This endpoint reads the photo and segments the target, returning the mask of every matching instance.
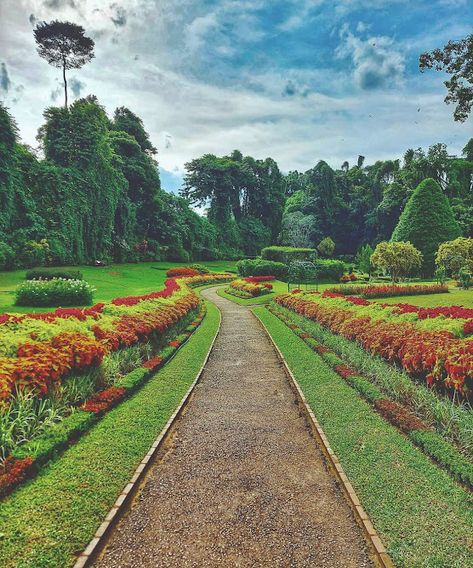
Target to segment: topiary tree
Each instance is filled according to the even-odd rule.
[[[473,271],[473,238],[458,237],[457,239],[445,242],[439,246],[435,259],[437,265],[445,269],[452,276],[457,277],[460,271],[463,267],[467,267],[471,271]]]
[[[293,261],[289,266],[288,278],[289,282],[300,285],[304,283],[306,284],[315,281],[317,278],[317,269],[314,263],[307,261]]]
[[[331,237],[325,237],[325,238],[321,240],[317,247],[318,252],[323,256],[327,257],[331,257],[333,255],[335,248],[335,244]]]
[[[447,198],[442,192],[440,187],[434,179],[428,178],[419,184],[409,199],[402,213],[391,238],[392,242],[407,241],[413,244],[423,255],[423,261],[422,272],[428,276],[433,275],[435,268],[434,258],[439,245],[444,242],[454,239],[462,234],[454,218],[453,213]]]
[[[401,278],[411,275],[422,266],[422,253],[414,247],[411,242],[388,242],[384,241],[377,245],[374,252],[371,257],[371,263],[376,267],[388,270],[393,282],[397,281]]]

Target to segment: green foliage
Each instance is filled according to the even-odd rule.
[[[56,279],[75,280],[82,280],[83,276],[81,272],[77,270],[70,270],[52,269],[38,269],[28,270],[25,275],[25,280],[39,280],[37,279],[46,280]]]
[[[314,282],[317,277],[317,269],[314,263],[307,261],[294,261],[289,264],[288,281],[292,283],[299,284]]]
[[[269,260],[286,264],[296,260],[300,261],[309,260],[316,255],[315,249],[307,248],[302,248],[282,246],[269,246],[261,250],[261,257],[265,260]]]
[[[423,271],[425,275],[432,275],[434,271],[434,260],[435,254],[440,244],[460,236],[460,229],[454,218],[453,213],[448,200],[435,180],[429,178],[419,184],[407,203],[392,236],[392,241],[409,241],[423,254]]]
[[[288,271],[287,265],[282,263],[268,260],[258,259],[253,260],[249,259],[239,260],[236,265],[239,276],[267,276],[272,275],[279,279],[285,279],[287,275]]]
[[[372,267],[371,261],[371,257],[375,250],[368,244],[361,247],[358,252],[355,259],[357,264],[360,271],[369,275],[371,275]]]
[[[451,275],[455,277],[457,276],[462,268],[466,266],[469,270],[473,270],[473,238],[468,238],[460,237],[454,240],[443,242],[439,247],[435,258],[436,264],[443,268]]]
[[[382,242],[377,245],[374,252],[371,256],[371,263],[376,267],[387,270],[390,274],[393,282],[397,281],[402,277],[406,277],[412,274],[422,266],[422,255],[420,251],[416,249],[412,243],[408,242],[397,241],[395,242]]]
[[[88,305],[92,303],[92,299],[95,289],[83,280],[52,279],[50,280],[27,280],[16,289],[16,305],[23,306],[46,306],[50,307],[59,306],[65,306]]]
[[[317,251],[323,256],[327,257],[331,257],[333,254],[335,250],[335,244],[333,240],[329,237],[325,237],[325,238],[321,240],[317,247]]]
[[[462,267],[459,272],[459,274],[458,274],[461,285],[464,290],[468,290],[470,288],[472,281],[472,272],[466,267]]]
[[[342,261],[338,260],[323,259],[319,259],[314,262],[316,268],[319,281],[320,280],[325,280],[334,281],[338,282],[346,270],[345,265]]]
[[[34,36],[39,55],[45,59],[51,65],[57,68],[62,68],[65,92],[65,107],[67,108],[68,101],[67,92],[66,70],[71,69],[78,69],[91,60],[94,56],[93,50],[94,46],[94,41],[85,35],[85,30],[79,25],[69,22],[63,22],[55,20],[48,23],[43,21],[38,23],[34,30]]]
[[[421,70],[430,69],[435,69],[439,71],[444,71],[452,77],[443,83],[447,86],[448,93],[445,99],[446,104],[455,103],[454,120],[464,122],[468,117],[473,106],[473,79],[472,75],[473,55],[473,34],[471,34],[460,40],[449,41],[447,45],[442,49],[438,48],[420,55],[419,64]]]
[[[190,265],[190,269],[191,268],[198,271],[201,274],[208,274],[210,271],[207,267],[201,264],[194,264]]]
[[[6,243],[0,240],[0,270],[8,270],[12,269],[14,265],[15,253],[13,249]]]

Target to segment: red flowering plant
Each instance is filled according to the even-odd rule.
[[[99,365],[108,352],[149,339],[154,334],[163,334],[192,310],[196,310],[200,303],[198,296],[192,291],[191,286],[229,279],[229,275],[207,274],[179,280],[167,279],[163,290],[144,295],[119,298],[107,304],[100,304],[84,309],[58,309],[51,313],[18,315],[8,314],[1,316],[2,330],[0,334],[0,400],[7,400],[17,387],[34,389],[41,396],[70,373]]]
[[[470,395],[473,384],[473,341],[455,336],[450,330],[440,328],[432,330],[420,328],[416,322],[406,321],[379,305],[373,304],[359,306],[336,294],[330,293],[322,296],[303,294],[294,295],[287,294],[276,297],[276,302],[285,307],[318,323],[332,331],[358,343],[366,350],[400,366],[413,377],[423,379],[430,385],[436,385],[443,390],[454,390],[466,396]],[[439,326],[449,320],[441,319]]]

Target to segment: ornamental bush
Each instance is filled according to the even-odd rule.
[[[381,242],[376,247],[374,252],[371,257],[371,261],[374,266],[388,271],[394,283],[401,278],[411,275],[421,267],[423,258],[421,252],[417,249],[409,242]]]
[[[440,245],[437,252],[435,260],[438,266],[445,269],[448,273],[454,277],[457,277],[461,269],[466,267],[471,271],[473,271],[473,238],[458,237],[457,239],[445,242]]]
[[[76,270],[47,269],[38,268],[27,271],[25,277],[26,280],[50,280],[54,279],[77,280],[82,280],[83,276],[81,272]]]
[[[92,303],[93,294],[95,290],[92,286],[83,280],[58,279],[48,280],[27,280],[18,287],[16,291],[16,305],[21,306],[34,306],[36,307],[59,306],[87,305]]]
[[[283,263],[260,259],[246,259],[238,261],[236,265],[239,276],[263,276],[274,275],[277,279],[284,280],[287,276],[288,270],[288,266]]]
[[[448,200],[435,180],[428,178],[419,184],[409,199],[401,215],[391,238],[392,242],[407,241],[411,243],[423,254],[422,272],[426,275],[433,275],[435,268],[434,256],[439,246],[443,242],[455,239],[461,235],[459,226],[454,218],[452,210]]]
[[[289,264],[294,261],[304,261],[313,259],[317,254],[315,249],[309,248],[302,248],[283,246],[270,246],[262,249],[261,254],[262,259]]]
[[[338,282],[343,275],[346,269],[345,265],[342,261],[338,260],[325,260],[319,259],[314,263],[317,271],[317,275],[319,280],[329,280]]]

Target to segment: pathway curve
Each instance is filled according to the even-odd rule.
[[[286,377],[268,338],[249,310],[218,296],[213,288],[202,293],[221,309],[222,325],[212,353],[186,412],[178,423],[169,449],[158,463],[152,466],[142,491],[131,510],[117,526],[102,558],[95,565],[101,568],[170,567],[174,568],[199,567],[358,567],[371,566],[361,530],[356,523],[344,498],[325,466],[322,454],[300,414]]]

